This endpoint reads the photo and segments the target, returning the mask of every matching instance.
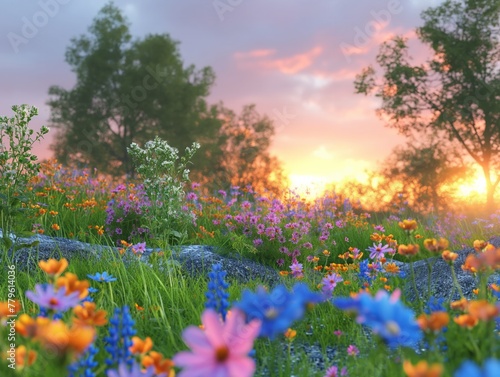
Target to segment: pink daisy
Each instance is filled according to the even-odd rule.
[[[243,312],[237,309],[232,309],[225,323],[221,322],[219,315],[211,309],[206,309],[202,315],[203,330],[192,325],[183,331],[183,341],[191,348],[191,352],[185,351],[176,354],[173,359],[175,364],[183,369],[177,377],[201,377],[206,376],[229,377],[248,377],[253,376],[255,369],[255,361],[248,355],[253,346],[254,340],[260,332],[261,323],[258,319],[245,324],[245,316]]]

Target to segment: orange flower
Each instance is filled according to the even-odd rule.
[[[286,338],[290,341],[291,341],[296,337],[297,333],[297,331],[290,328],[288,328],[286,332],[284,334],[285,338]]]
[[[39,328],[47,325],[51,321],[45,317],[38,317],[35,319],[31,318],[28,314],[22,314],[21,315],[16,322],[15,328],[18,333],[25,337],[31,338],[36,336],[37,332]]]
[[[327,250],[325,250],[321,253],[323,253],[323,255],[327,257],[330,256],[330,252]]]
[[[412,231],[416,229],[418,225],[416,221],[414,220],[407,219],[400,222],[398,223],[399,227],[404,230],[407,231]]]
[[[162,354],[152,351],[142,359],[142,364],[145,368],[149,368],[150,366],[154,366],[156,374],[164,374],[169,377],[175,377],[175,372],[172,368],[175,364],[169,359],[164,359]]]
[[[480,320],[485,321],[491,320],[495,318],[499,313],[499,308],[485,300],[479,300],[475,301],[471,301],[468,306],[468,311],[471,316]]]
[[[468,306],[468,302],[467,299],[463,298],[462,299],[450,303],[451,310],[452,309],[456,310],[460,310],[464,311]]]
[[[22,309],[20,301],[16,300],[14,300],[14,301],[10,303],[6,301],[4,302],[0,302],[0,319],[1,319],[8,316],[9,315],[14,315],[16,314]]]
[[[282,276],[288,276],[289,272],[290,271],[279,271],[279,274]]]
[[[81,326],[104,326],[107,322],[106,316],[107,312],[104,310],[95,311],[95,303],[91,302],[85,302],[81,305],[77,305],[73,310],[74,315],[75,313],[75,318],[73,318],[73,324]]]
[[[79,281],[77,275],[71,273],[67,273],[63,276],[58,278],[56,282],[56,286],[60,288],[65,286],[66,290],[66,296],[74,292],[79,292],[79,298],[82,299],[88,296],[88,289],[90,285],[88,281],[84,280],[85,281]]]
[[[375,241],[373,242],[378,242],[382,241],[382,237],[381,235],[377,233],[374,233],[370,235],[370,240]]]
[[[135,302],[135,306],[136,310],[141,311],[145,310],[144,309],[144,307],[142,307],[136,303]]]
[[[55,231],[59,231],[60,230],[60,226],[56,223],[52,224],[51,228]]]
[[[426,239],[424,242],[424,247],[428,250],[432,252],[441,252],[448,248],[449,244],[449,240],[440,237],[439,241],[433,238],[434,239]]]
[[[26,346],[22,345],[18,347],[17,347],[15,355],[16,363],[16,364],[22,368],[26,366],[28,366],[32,365],[35,361],[37,357],[37,353],[31,349],[28,353],[27,351]]]
[[[459,326],[468,328],[472,328],[477,325],[478,321],[479,320],[475,317],[469,314],[462,314],[464,315],[460,315],[455,318],[454,317],[454,322],[458,324]]]
[[[478,251],[478,252],[486,247],[488,243],[486,241],[482,240],[476,240],[473,242],[473,246],[476,251]]]
[[[39,328],[36,335],[36,339],[46,348],[56,353],[61,356],[69,352],[73,352],[80,354],[88,348],[95,338],[96,332],[94,328],[85,326],[73,326],[69,329],[66,324],[60,320],[56,320],[48,323],[48,324]]]
[[[51,259],[44,261],[43,260],[38,263],[39,267],[46,273],[51,276],[58,276],[64,272],[64,271],[68,266],[68,262],[66,258],[62,258],[61,260]]]
[[[443,259],[444,260],[451,263],[455,261],[458,257],[458,254],[450,251],[448,250],[444,250],[441,255]]]
[[[493,246],[489,247],[489,244],[482,253],[476,255],[472,254],[468,255],[464,264],[462,267],[463,270],[469,271],[474,273],[478,271],[484,271],[488,269],[500,269],[500,249],[498,249]]]
[[[144,340],[136,336],[135,336],[133,337],[132,338],[133,344],[129,349],[132,354],[144,354],[148,352],[152,349],[153,343],[150,337],[148,337]]]
[[[394,263],[388,263],[384,265],[384,267],[385,271],[390,274],[399,274],[400,270],[400,268]]]
[[[58,212],[57,211],[53,211],[53,210],[48,213],[53,216],[59,215],[58,214]]]
[[[419,251],[419,245],[410,244],[408,245],[400,245],[398,249],[398,253],[404,256],[412,256],[416,255]]]
[[[428,331],[428,330],[436,332],[440,331],[444,327],[448,325],[449,321],[449,316],[447,312],[440,311],[436,312],[432,312],[430,315],[422,314],[416,319],[420,327],[424,331]]]
[[[408,377],[440,377],[443,372],[443,365],[435,363],[437,364],[428,365],[427,361],[421,360],[414,366],[410,361],[406,360],[403,363],[403,369],[405,373]]]

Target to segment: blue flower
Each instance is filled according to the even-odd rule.
[[[138,363],[134,362],[130,370],[125,363],[120,363],[117,370],[107,370],[107,377],[155,377],[155,370],[153,366],[149,368],[143,372],[141,367]]]
[[[98,352],[98,348],[92,343],[87,350],[78,360],[73,363],[68,367],[69,371],[69,377],[77,377],[75,376],[84,377],[94,377],[96,376],[93,369],[97,367],[98,363],[94,359]]]
[[[282,334],[291,326],[293,322],[303,317],[307,305],[323,301],[323,296],[319,293],[312,293],[305,283],[297,283],[293,288],[293,292],[289,292],[284,285],[280,285],[268,293],[263,287],[259,287],[255,294],[247,289],[243,292],[241,301],[237,302],[234,306],[245,312],[248,320],[258,319],[262,321],[261,331],[259,336],[267,337],[274,339],[276,335]]]
[[[474,363],[470,361],[465,361],[457,371],[455,372],[454,377],[495,377],[500,375],[500,361],[495,359],[491,359],[486,360],[482,369]]]
[[[212,267],[212,271],[208,274],[209,278],[208,287],[208,291],[205,295],[207,299],[205,306],[208,309],[212,309],[221,315],[223,320],[225,321],[228,307],[230,306],[228,301],[229,295],[226,290],[230,286],[224,279],[226,275],[226,271],[223,270],[221,264],[214,264]]]
[[[91,279],[98,282],[112,282],[117,280],[118,279],[109,274],[106,271],[101,274],[102,273],[96,273],[95,275],[91,275],[89,274],[86,276]]]
[[[124,306],[122,309],[116,308],[113,316],[110,320],[109,335],[103,339],[106,344],[105,349],[108,353],[110,357],[105,361],[107,365],[111,366],[117,363],[119,364],[123,362],[127,363],[128,365],[132,365],[133,360],[129,349],[133,343],[131,338],[136,332],[134,327],[135,323],[130,314],[128,306]]]
[[[400,291],[396,290],[390,297],[386,291],[380,290],[374,298],[369,294],[365,292],[360,293],[354,298],[339,298],[333,299],[333,304],[343,310],[357,312],[357,322],[365,325],[371,328],[374,333],[379,335],[390,347],[405,346],[414,346],[422,337],[422,333],[415,319],[414,312],[405,306],[399,301]]]

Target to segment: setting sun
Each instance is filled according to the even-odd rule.
[[[460,185],[456,193],[457,197],[463,198],[484,197],[486,194],[486,185],[484,177],[479,169],[475,169],[475,174],[471,175],[470,179],[465,183]]]

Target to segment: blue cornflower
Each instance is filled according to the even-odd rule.
[[[133,344],[131,337],[137,333],[134,327],[135,323],[130,314],[129,307],[124,305],[122,309],[116,308],[113,316],[110,320],[109,335],[103,339],[106,343],[105,349],[108,353],[110,357],[106,359],[106,364],[110,366],[116,363],[118,364],[123,362],[132,365],[133,360],[129,349]]]
[[[107,370],[107,377],[155,377],[155,370],[153,366],[149,368],[143,372],[141,366],[136,362],[134,362],[129,370],[126,363],[120,363],[117,370]]]
[[[112,282],[117,280],[118,279],[109,274],[106,271],[101,274],[102,273],[96,273],[95,275],[91,275],[89,274],[86,276],[91,279],[98,282]]]
[[[424,309],[425,314],[431,314],[432,312],[443,311],[447,311],[444,305],[445,301],[445,299],[441,297],[440,298],[434,297],[436,296],[431,296],[428,301],[427,305]]]
[[[268,337],[272,339],[277,335],[283,333],[291,326],[293,322],[300,319],[304,314],[307,304],[320,302],[324,299],[321,294],[311,292],[309,288],[303,283],[297,283],[293,288],[293,292],[289,292],[284,285],[279,285],[269,293],[262,287],[257,288],[256,294],[246,289],[243,293],[241,301],[237,302],[234,306],[245,312],[248,320],[258,319],[262,321],[261,330],[259,336]]]
[[[405,346],[414,346],[422,337],[422,333],[415,319],[414,312],[402,304],[399,300],[400,290],[395,290],[391,296],[386,291],[380,290],[374,298],[369,294],[365,292],[360,293],[354,298],[339,298],[333,299],[333,304],[343,310],[357,312],[357,322],[365,325],[371,328],[373,332],[379,335],[390,347]]]
[[[359,279],[364,280],[370,283],[373,279],[374,278],[371,273],[371,271],[368,266],[369,262],[368,260],[364,260],[359,263],[359,270],[358,275]]]
[[[75,362],[69,365],[69,377],[94,377],[96,376],[93,369],[97,367],[98,363],[94,359],[98,352],[98,348],[92,343],[87,349],[87,351]]]
[[[468,360],[462,363],[461,367],[455,372],[454,377],[495,377],[500,375],[500,360],[489,358],[491,359],[486,360],[482,368],[478,366],[473,362]]]
[[[208,274],[209,278],[208,287],[208,291],[205,295],[207,299],[205,306],[208,309],[212,309],[221,315],[223,320],[225,321],[228,307],[230,306],[228,301],[229,295],[226,290],[228,289],[229,285],[225,280],[226,272],[222,268],[221,264],[214,264],[212,267],[212,271]]]

